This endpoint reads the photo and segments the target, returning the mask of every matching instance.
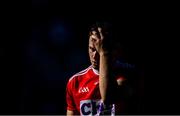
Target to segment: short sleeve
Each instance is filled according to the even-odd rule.
[[[76,109],[73,97],[72,90],[72,82],[69,81],[67,84],[66,89],[66,100],[67,106],[67,110],[72,110],[70,111],[75,110],[76,110]]]

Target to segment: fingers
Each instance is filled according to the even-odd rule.
[[[93,40],[91,41],[96,41],[100,39],[100,36],[97,31],[92,31],[90,38]]]
[[[93,38],[98,39],[99,39],[103,40],[104,38],[103,31],[102,33],[102,28],[98,27],[97,31],[92,31],[91,35],[93,35]]]
[[[102,33],[102,28],[98,28],[98,31],[101,39],[104,39],[104,37]]]
[[[90,37],[90,41],[91,41],[95,44],[100,43],[104,40],[104,36],[102,30],[103,32],[102,28],[98,28],[97,30],[93,30],[91,33]]]
[[[93,40],[97,40],[99,38],[97,36],[93,35],[91,35],[91,37]]]
[[[98,36],[92,35],[89,37],[89,41],[93,41],[91,42],[94,43],[94,44],[98,42],[100,39],[98,38],[96,37]]]
[[[92,31],[93,38],[98,39],[102,38],[101,37],[98,31]]]
[[[92,31],[92,35],[98,35],[98,32],[96,31]]]

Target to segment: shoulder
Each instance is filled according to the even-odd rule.
[[[83,76],[83,75],[87,74],[90,69],[92,69],[92,66],[90,66],[88,67],[83,70],[82,70],[75,74],[71,77],[69,78],[68,83],[69,83],[77,79],[78,78]]]

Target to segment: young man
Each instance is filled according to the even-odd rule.
[[[129,89],[126,82],[128,82],[126,78],[121,71],[122,70],[117,71],[115,67],[115,61],[113,56],[114,50],[114,45],[111,27],[112,26],[106,23],[98,23],[92,27],[90,31],[88,49],[89,53],[90,61],[92,65],[87,68],[84,70],[74,75],[70,78],[68,82],[66,91],[67,109],[67,115],[103,115],[109,115],[122,114],[126,112],[126,108],[125,110],[126,104],[125,100],[130,94]]]

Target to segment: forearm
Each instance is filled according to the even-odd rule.
[[[113,80],[112,75],[112,68],[111,63],[112,65],[111,60],[111,55],[107,53],[103,53],[101,54],[100,55],[100,64],[99,71],[100,69],[99,81],[99,85],[101,97],[103,102],[106,103],[110,101],[108,97],[109,96],[111,96],[111,93],[109,92],[113,91],[113,87],[115,86],[114,83],[115,80]]]
[[[67,116],[74,116],[74,112],[69,110],[67,110],[66,115]]]

